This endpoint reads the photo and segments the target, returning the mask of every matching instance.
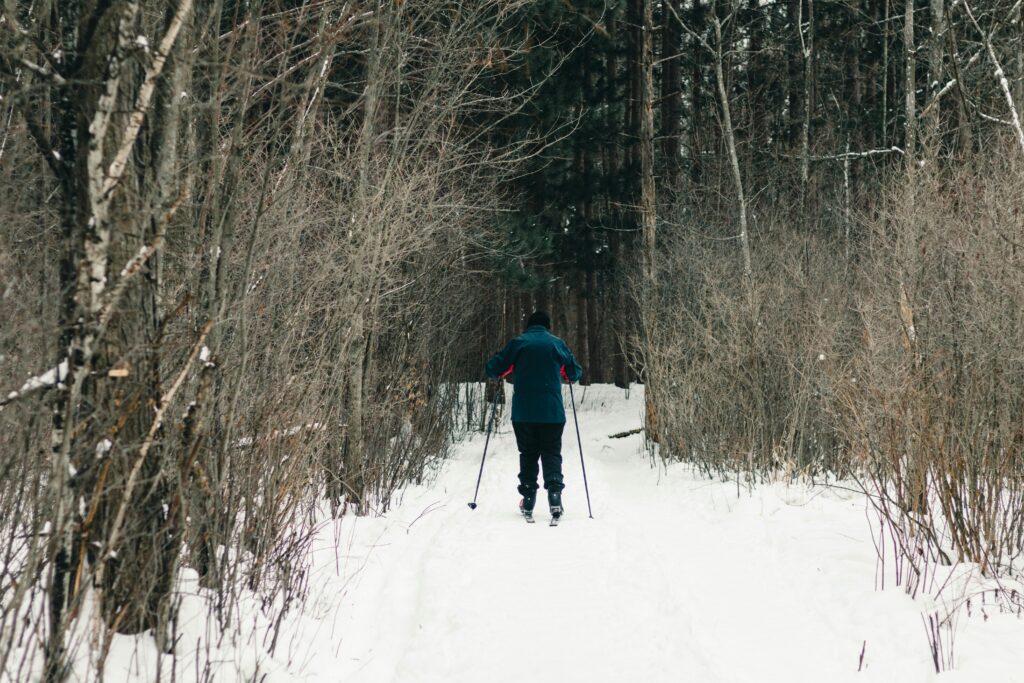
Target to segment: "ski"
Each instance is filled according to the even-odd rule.
[[[553,527],[558,526],[560,517],[552,517],[549,523],[549,526]]]
[[[549,525],[553,527],[559,525],[560,518],[563,513],[562,507],[555,507],[551,509],[552,516]]]

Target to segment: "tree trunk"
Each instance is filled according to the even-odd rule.
[[[737,199],[739,220],[739,238],[743,263],[744,276],[749,286],[752,273],[752,265],[748,233],[746,202],[743,184],[732,121],[731,110],[724,73],[723,62],[724,45],[720,22],[716,14],[712,18],[716,41],[714,52],[715,71],[722,114],[722,127],[727,146]]]
[[[585,273],[581,272],[577,276],[577,284],[575,288],[576,304],[576,314],[575,318],[576,330],[576,338],[575,351],[577,358],[584,370],[584,383],[588,384],[592,382],[591,374],[591,360],[589,355],[590,345],[588,334],[588,311],[586,289],[586,278]]]
[[[702,151],[703,147],[700,134],[702,129],[704,101],[703,70],[704,47],[698,38],[691,36],[692,60],[690,128],[690,173],[692,184],[701,183],[703,167]],[[700,0],[693,0],[693,30],[696,36],[703,36],[705,31],[705,9],[702,5]]]
[[[643,276],[645,285],[653,293],[656,282],[656,197],[654,167],[654,122],[653,109],[654,97],[653,74],[653,48],[652,44],[653,22],[652,0],[643,0],[643,27],[641,47],[642,73],[642,97],[640,109],[640,153],[641,175],[641,198],[640,205],[643,241]]]
[[[904,98],[905,132],[904,141],[906,167],[909,175],[913,173],[915,165],[917,129],[916,110],[916,53],[914,41],[914,0],[905,0],[904,24],[903,29],[904,64]]]
[[[849,84],[847,95],[849,103],[848,109],[849,113],[846,126],[847,138],[847,146],[855,150],[863,149],[866,142],[863,111],[867,108],[864,102],[864,76],[861,62],[864,52],[857,25],[859,5],[855,0],[851,0],[848,6],[849,22],[855,37],[851,37],[845,54]],[[850,160],[850,189],[855,193],[859,183],[863,165],[863,159]]]
[[[764,45],[765,29],[767,21],[767,13],[760,8],[760,0],[748,0],[747,7],[748,14],[752,17],[749,31],[750,55],[747,67],[747,98],[751,129],[749,138],[751,146],[755,153],[750,155],[751,159],[764,147],[768,133],[766,122],[768,110],[764,103],[766,79],[765,58],[761,55]]]
[[[929,77],[929,100],[927,104],[928,115],[924,122],[923,149],[929,160],[933,161],[937,158],[941,145],[941,103],[939,95],[945,80],[945,72],[943,66],[944,44],[946,36],[945,0],[929,0],[931,20],[929,43]]]
[[[674,192],[677,188],[681,166],[681,138],[682,87],[681,70],[682,30],[676,17],[679,10],[673,12],[667,8],[662,12],[661,81],[661,138],[665,172],[663,185]],[[663,0],[667,3],[677,3],[679,0]]]
[[[624,389],[628,383],[625,354],[620,342],[620,336],[626,333],[630,319],[626,293],[627,272],[623,251],[623,240],[621,230],[612,230],[609,236],[609,248],[612,260],[612,269],[610,298],[612,302],[611,310],[608,312],[613,366],[613,382]],[[606,175],[613,182],[607,193],[606,217],[614,224],[621,223],[622,207],[628,200],[619,181],[623,162],[617,144],[606,144]],[[607,125],[610,131],[616,128],[616,106],[620,99],[617,87],[617,62],[615,50],[607,50],[605,60],[605,88],[604,99],[606,106]],[[611,35],[617,35],[614,14],[608,21],[608,30]]]
[[[657,205],[654,172],[654,129],[653,106],[654,101],[652,36],[653,28],[653,15],[652,0],[643,0],[643,31],[641,48],[642,72],[643,81],[640,128],[641,182],[641,200],[640,204],[643,242],[642,251],[644,297],[649,299],[644,303],[645,317],[653,316],[653,306],[650,297],[656,296],[657,279],[656,248]],[[645,374],[646,394],[646,425],[648,439],[658,442],[658,429],[656,384],[652,373],[647,370]],[[648,346],[646,355],[649,361],[654,358],[653,348]]]
[[[628,81],[629,99],[626,109],[627,117],[627,129],[630,140],[627,150],[626,161],[627,176],[633,176],[640,168],[640,144],[642,121],[642,92],[644,76],[642,70],[642,52],[645,38],[642,29],[643,24],[644,0],[629,0],[627,7],[627,24],[629,28],[629,44],[630,54],[627,62],[629,77]],[[631,199],[636,197],[632,194],[637,186],[630,181]]]
[[[1014,96],[1014,100],[1019,103],[1024,103],[1024,6],[1018,6],[1016,21],[1018,32],[1016,43],[1017,45],[1017,58],[1016,56],[1018,78],[1016,80],[1016,90]]]
[[[804,69],[803,76],[803,118],[800,137],[801,145],[801,220],[805,222],[811,218],[810,159],[810,128],[814,105],[813,88],[814,28],[813,0],[806,0],[807,6],[807,29],[805,34],[801,20],[800,33]]]
[[[793,31],[787,71],[789,92],[789,115],[788,138],[790,148],[795,147],[800,138],[805,114],[805,76],[802,33],[803,11],[802,0],[786,0],[787,20]]]
[[[63,677],[67,663],[64,638],[87,586],[93,586],[97,617],[112,629],[132,633],[159,626],[170,588],[160,568],[173,567],[177,551],[164,506],[169,500],[168,485],[154,483],[140,493],[134,489],[137,478],[157,482],[165,465],[155,439],[161,425],[154,407],[162,405],[160,365],[156,340],[160,324],[158,254],[166,224],[166,191],[176,155],[177,111],[166,91],[175,67],[165,67],[192,4],[184,0],[170,15],[156,44],[161,47],[142,68],[132,58],[133,42],[142,30],[140,4],[125,0],[100,8],[55,6],[30,19],[32,27],[63,46],[54,53],[53,71],[64,85],[45,79],[38,87],[38,109],[24,112],[30,131],[58,179],[62,244],[57,383],[52,394],[49,562],[49,628],[46,651],[46,676],[52,681]],[[91,25],[91,39],[84,45],[76,40],[79,25]],[[46,124],[38,117],[48,108]]]
[[[592,267],[587,273],[587,309],[588,341],[589,377],[591,383],[601,383],[605,382],[602,341],[602,318],[598,313],[598,298],[597,275]]]
[[[889,143],[888,130],[889,107],[893,99],[890,90],[893,86],[893,78],[890,72],[891,66],[891,61],[889,57],[890,41],[890,4],[891,0],[882,0],[884,8],[882,26],[882,73],[881,96],[881,143],[883,147],[887,147]]]
[[[366,331],[365,312],[359,309],[352,322],[352,340],[349,347],[347,360],[346,399],[344,408],[345,422],[342,459],[343,465],[342,471],[346,498],[358,513],[363,512],[365,491],[364,468],[365,445],[364,440],[364,408],[365,362],[368,351],[369,336]]]

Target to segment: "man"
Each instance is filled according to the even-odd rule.
[[[497,378],[512,372],[514,388],[512,407],[512,422],[520,455],[519,492],[522,496],[520,506],[524,515],[531,520],[538,488],[538,458],[543,467],[544,483],[552,516],[558,518],[562,513],[561,492],[564,487],[562,472],[561,441],[566,419],[561,390],[561,378],[575,383],[581,378],[582,369],[564,341],[550,333],[550,316],[539,309],[530,315],[525,332],[508,343],[504,349],[486,363],[488,377]]]

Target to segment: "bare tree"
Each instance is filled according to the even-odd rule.
[[[494,147],[490,134],[530,93],[491,90],[497,45],[515,52],[508,21],[517,6],[485,0],[462,6],[328,3],[291,7],[118,0],[112,3],[9,3],[0,19],[0,67],[9,116],[19,121],[0,153],[10,159],[31,141],[58,203],[52,245],[61,255],[60,265],[37,276],[57,303],[39,325],[50,342],[30,359],[42,371],[5,396],[2,408],[30,446],[0,476],[0,498],[31,514],[2,525],[10,573],[0,579],[1,667],[30,643],[45,642],[46,676],[57,681],[69,675],[74,649],[88,646],[98,676],[114,634],[152,631],[162,652],[174,650],[174,593],[179,565],[192,565],[217,598],[212,608],[226,629],[242,588],[278,595],[285,608],[301,597],[303,556],[318,498],[327,493],[342,511],[383,510],[398,487],[425,474],[453,436],[452,407],[459,395],[441,389],[454,363],[456,342],[447,329],[468,313],[494,211],[507,201],[501,182],[529,154],[527,144]],[[36,414],[43,400],[53,418],[45,472],[30,457],[43,428]],[[23,609],[46,595],[49,623],[28,627],[43,639],[24,638]],[[466,303],[432,315],[428,307],[443,294]],[[79,622],[87,596],[98,606],[92,625]],[[18,483],[34,482],[17,502]]]

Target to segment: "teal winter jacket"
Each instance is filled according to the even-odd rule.
[[[511,418],[514,422],[562,423],[566,421],[561,389],[561,379],[563,371],[569,381],[578,382],[582,375],[581,367],[563,340],[552,334],[542,325],[535,325],[527,328],[524,333],[510,341],[504,349],[486,363],[486,372],[490,378],[500,377],[511,371],[514,389]]]

